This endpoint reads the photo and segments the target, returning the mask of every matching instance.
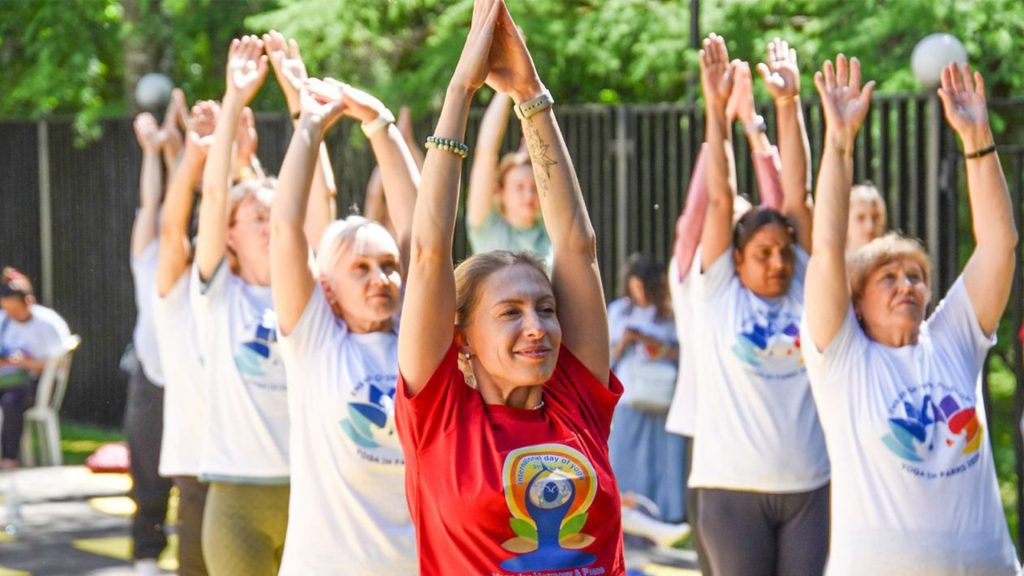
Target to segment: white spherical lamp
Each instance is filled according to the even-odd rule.
[[[168,103],[174,86],[171,80],[165,75],[158,73],[149,73],[142,76],[136,85],[134,94],[136,103],[142,110],[153,111],[160,109]]]
[[[927,89],[933,89],[939,86],[942,69],[951,62],[965,65],[968,61],[965,47],[956,37],[946,33],[936,33],[928,36],[919,41],[913,51],[911,61],[913,73],[920,83]]]

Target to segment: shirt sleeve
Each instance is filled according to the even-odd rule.
[[[216,329],[216,322],[215,313],[218,306],[222,306],[226,297],[229,278],[231,274],[225,259],[217,266],[209,280],[204,282],[200,276],[198,265],[193,264],[191,272],[190,291],[190,303],[195,318],[198,336],[201,350],[210,350],[210,337]]]
[[[497,233],[499,224],[498,220],[502,217],[496,210],[492,209],[482,223],[478,227],[467,226],[467,236],[473,253],[478,253],[488,251],[493,243],[493,238]]]
[[[623,391],[622,384],[614,373],[610,371],[608,387],[601,383],[579,359],[564,345],[560,348],[558,363],[555,374],[548,386],[548,397],[559,404],[559,408],[569,413],[575,414],[577,418],[582,418],[587,427],[598,431],[600,440],[607,441],[610,432],[613,413]]]
[[[317,283],[298,322],[287,336],[283,335],[278,327],[278,334],[282,347],[282,352],[287,360],[291,362],[307,362],[312,361],[314,356],[330,344],[332,332],[340,325],[345,326],[336,319],[333,311],[327,301],[319,284]]]
[[[726,293],[729,282],[735,279],[736,272],[733,257],[733,249],[731,245],[711,265],[708,269],[702,271],[696,268],[690,273],[698,272],[693,280],[700,301],[711,301],[723,297]],[[701,252],[704,247],[700,247],[694,261],[699,263],[701,259]]]
[[[152,240],[138,256],[133,255],[130,260],[130,266],[133,278],[136,303],[140,310],[151,311],[156,298],[156,276],[158,263],[159,245],[158,241]]]
[[[404,447],[416,449],[441,436],[455,424],[460,402],[467,401],[466,394],[480,395],[465,383],[464,377],[458,366],[458,349],[453,342],[432,376],[415,396],[410,397],[403,377],[400,373],[397,384],[395,415],[397,428]]]
[[[808,323],[808,318],[806,310],[802,316],[800,331],[801,353],[808,368],[812,373],[824,375],[839,369],[843,366],[854,362],[863,361],[863,355],[857,352],[863,349],[866,342],[866,337],[858,322],[851,303],[848,309],[839,330],[824,350],[814,342]]]
[[[925,328],[937,347],[950,357],[959,358],[966,363],[965,369],[970,373],[975,373],[980,370],[988,351],[995,345],[997,339],[995,333],[987,335],[983,332],[961,275],[957,279],[945,297],[939,304],[926,323]]]

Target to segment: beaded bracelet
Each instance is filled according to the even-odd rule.
[[[455,155],[463,159],[467,158],[469,149],[467,145],[454,139],[450,139],[433,136],[426,137],[425,146],[429,149],[435,149],[444,151]]]

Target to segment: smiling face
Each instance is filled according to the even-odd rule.
[[[518,387],[542,385],[550,379],[554,371],[561,339],[561,329],[556,314],[555,297],[548,279],[538,270],[530,265],[519,263],[499,269],[488,276],[477,287],[477,299],[468,318],[461,328],[462,351],[471,353],[474,359],[476,379],[480,387],[494,386],[506,393]]]
[[[792,233],[783,225],[776,223],[770,223],[759,228],[741,250],[734,250],[734,260],[737,274],[743,286],[758,296],[769,298],[775,298],[784,295],[789,288],[793,276],[795,264],[795,256]]]
[[[322,281],[326,286],[329,299],[336,312],[353,332],[362,333],[391,329],[394,315],[398,312],[401,283],[399,250],[393,238],[380,225],[363,225],[339,247],[339,253],[328,274]]]
[[[533,171],[531,164],[518,164],[508,169],[502,177],[499,195],[504,215],[510,224],[518,228],[529,228],[535,224],[539,207],[539,203]]]
[[[915,258],[901,257],[882,264],[867,274],[862,293],[854,302],[854,307],[863,324],[865,331],[872,339],[885,343],[914,342],[918,331],[925,317],[925,311],[931,297],[926,272]]]

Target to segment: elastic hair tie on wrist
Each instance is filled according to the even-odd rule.
[[[965,153],[964,158],[968,160],[973,159],[977,159],[988,155],[996,151],[997,148],[995,144],[989,146],[972,153]]]

